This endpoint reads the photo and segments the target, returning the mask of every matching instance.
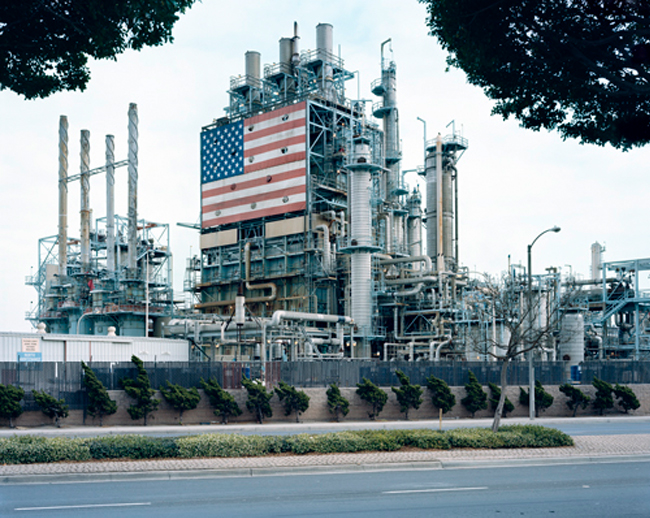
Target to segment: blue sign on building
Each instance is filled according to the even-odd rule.
[[[42,362],[42,353],[38,352],[18,352],[18,362]]]

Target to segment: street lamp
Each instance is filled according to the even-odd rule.
[[[528,327],[527,332],[529,344],[531,348],[528,352],[529,356],[529,416],[532,421],[535,417],[535,381],[533,359],[533,352],[532,345],[530,342],[530,335],[532,331],[533,324],[532,311],[533,306],[532,289],[532,248],[536,241],[543,235],[549,232],[559,232],[562,228],[555,226],[540,233],[527,247],[528,263],[528,284],[527,288],[528,302]]]

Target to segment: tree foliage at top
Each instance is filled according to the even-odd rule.
[[[123,378],[119,380],[119,383],[129,397],[135,399],[135,404],[128,406],[127,411],[133,420],[144,419],[144,425],[147,425],[148,416],[158,408],[160,401],[154,398],[155,390],[151,386],[149,378],[143,363],[137,356],[133,355],[131,359],[137,370],[137,375],[135,379],[129,378]]]
[[[408,413],[411,408],[418,409],[423,401],[421,397],[423,392],[419,385],[414,385],[410,383],[410,378],[401,371],[396,369],[395,373],[402,387],[391,387],[391,389],[396,395],[397,400],[400,406],[400,411],[405,414],[405,419],[408,420]]]
[[[24,396],[24,391],[21,387],[17,387],[12,385],[4,385],[0,384],[0,417],[8,418],[10,423],[10,427],[14,428],[13,419],[18,417],[24,412],[20,403]]]
[[[275,390],[275,391],[283,405],[285,410],[285,415],[287,416],[295,412],[296,418],[296,422],[299,422],[299,416],[308,409],[310,397],[303,391],[298,391],[295,387],[288,384],[281,380]]]
[[[182,425],[183,412],[187,410],[192,410],[196,408],[200,401],[200,395],[196,387],[192,387],[188,389],[180,385],[170,383],[168,379],[165,387],[161,386],[160,391],[164,398],[175,410],[179,411],[179,423]]]
[[[65,403],[64,399],[57,399],[44,391],[33,390],[32,393],[37,404],[43,413],[55,421],[53,422],[57,428],[60,427],[60,420],[69,416],[69,406]]]
[[[108,392],[103,384],[97,377],[93,370],[86,364],[82,361],[81,363],[84,374],[83,383],[86,388],[89,402],[86,409],[89,415],[93,417],[99,417],[101,427],[103,424],[103,417],[106,415],[111,415],[117,412],[117,405],[115,401],[110,399]]]
[[[455,406],[456,402],[455,396],[452,392],[448,384],[443,380],[431,375],[426,379],[427,387],[431,393],[432,401],[433,406],[439,408],[443,414],[448,412]]]
[[[222,424],[228,424],[228,419],[232,416],[240,416],[242,411],[232,395],[221,387],[216,378],[212,377],[207,382],[201,378],[200,382],[203,389],[209,399],[211,404],[214,409],[214,414],[222,418]]]
[[[263,384],[257,380],[252,381],[244,377],[242,380],[242,384],[247,391],[248,395],[246,406],[249,411],[255,415],[258,423],[262,424],[264,417],[272,417],[273,412],[270,403],[270,401],[273,395],[273,390],[267,392]]]
[[[139,50],[148,46],[157,46],[173,41],[172,28],[181,15],[193,4],[195,0],[112,0],[108,2],[101,0],[21,0],[0,3],[0,90],[9,89],[29,99],[44,98],[58,91],[71,90],[84,90],[90,78],[87,58],[102,59],[114,59],[127,49]]]
[[[339,387],[335,384],[330,384],[330,387],[326,390],[328,408],[330,412],[335,414],[338,423],[341,415],[346,416],[349,412],[349,402],[341,393]]]
[[[476,376],[472,371],[468,371],[469,381],[465,385],[467,396],[460,401],[472,415],[472,419],[477,411],[487,409],[487,394],[483,389]]]
[[[624,150],[650,142],[650,2],[641,0],[419,0],[427,6],[429,31],[449,53],[448,64],[463,70],[469,82],[482,88],[488,97],[496,101],[492,114],[516,118],[524,128],[557,130],[563,138],[577,138],[583,143],[602,145],[608,144]]]
[[[366,378],[364,376],[361,383],[357,383],[357,387],[356,394],[364,401],[371,406],[371,410],[368,414],[370,419],[374,420],[378,414],[382,411],[384,406],[387,402],[388,396],[383,390]]]

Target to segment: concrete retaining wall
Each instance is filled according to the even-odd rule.
[[[327,406],[326,388],[306,388],[304,390],[310,398],[310,408],[300,417],[301,421],[328,422],[334,419]],[[142,425],[142,420],[133,422],[126,410],[132,401],[123,391],[109,391],[110,397],[118,403],[118,412],[111,416],[106,416],[103,421],[104,426]],[[202,397],[197,409],[183,413],[183,424],[219,423],[220,419],[214,415],[208,399],[200,389]],[[361,421],[368,420],[368,406],[355,394],[356,388],[341,388],[341,393],[350,403],[350,412],[343,420]],[[545,390],[554,397],[553,405],[541,415],[548,417],[563,417],[570,416],[571,412],[566,405],[566,396],[559,392],[558,386],[544,386]],[[149,425],[178,424],[178,413],[162,400],[158,409],[148,421]],[[425,389],[422,397],[423,402],[419,409],[409,411],[410,420],[438,418],[438,410],[432,406],[429,392]],[[382,420],[394,420],[405,419],[400,411],[394,394],[389,387],[382,387],[388,394],[388,401],[377,419]],[[631,415],[650,415],[650,384],[637,384],[631,386],[642,406]],[[41,412],[24,412],[14,423],[17,427],[33,427],[51,424],[50,420]],[[443,416],[444,419],[472,417],[459,401],[466,395],[464,387],[451,387],[456,397],[456,404],[452,410]],[[253,422],[255,418],[245,407],[247,395],[246,390],[230,390],[243,412],[241,416],[230,420],[237,423]],[[519,417],[528,416],[528,407],[519,405],[519,386],[507,387],[507,396],[515,406],[514,412],[508,415]],[[264,422],[295,422],[295,415],[285,416],[278,399],[275,395],[271,401],[274,416]],[[70,411],[70,416],[62,421],[62,425],[78,426],[83,424],[83,410]],[[578,416],[598,415],[590,404],[586,410],[578,409]],[[595,390],[592,385],[579,386],[582,391],[594,399]],[[476,417],[491,417],[494,413],[490,409],[475,413]],[[86,416],[85,425],[99,426],[99,420]],[[606,415],[622,414],[616,407]],[[6,427],[9,421],[5,420],[1,424]],[[489,389],[483,388],[489,395]],[[161,395],[157,394],[158,399],[162,399]]]

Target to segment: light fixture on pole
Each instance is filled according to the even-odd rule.
[[[532,421],[535,417],[535,382],[533,358],[533,351],[532,344],[530,339],[533,326],[533,319],[532,274],[532,248],[536,241],[543,235],[549,232],[559,232],[562,228],[555,226],[540,233],[527,248],[528,262],[527,305],[527,313],[526,317],[528,321],[527,326],[523,328],[526,330],[527,346],[531,348],[528,352],[529,358],[529,416]]]

